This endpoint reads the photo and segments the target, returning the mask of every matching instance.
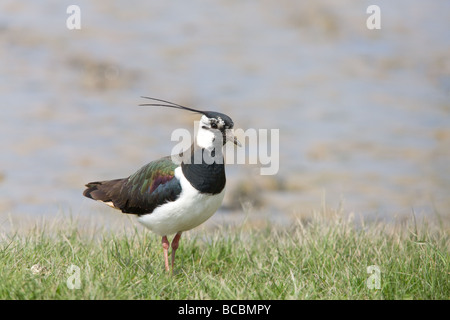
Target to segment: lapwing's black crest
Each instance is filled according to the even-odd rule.
[[[174,253],[177,247],[181,232],[192,229],[207,220],[219,207],[223,199],[226,180],[225,176],[224,161],[211,163],[187,161],[181,155],[177,162],[172,156],[167,156],[149,163],[127,178],[93,182],[88,183],[83,193],[86,197],[103,202],[128,214],[136,214],[140,222],[153,231],[163,236],[163,244],[165,259],[165,266],[168,270],[167,250],[168,246],[167,235],[177,233],[172,243],[172,267],[174,259]],[[190,149],[191,161],[196,153],[215,152],[217,148],[211,148],[216,136],[210,133],[220,129],[223,139],[223,146],[228,140],[240,146],[240,144],[231,131],[235,125],[229,116],[219,112],[198,110],[160,99],[148,97],[141,97],[155,102],[153,103],[146,103],[139,106],[160,106],[180,109],[202,114],[198,136],[203,135],[202,146],[194,142]],[[218,155],[223,158],[221,147]]]
[[[217,129],[221,131],[223,135],[223,144],[225,144],[227,140],[226,134],[226,130],[231,130],[234,126],[232,119],[228,116],[222,113],[214,111],[204,111],[195,109],[164,100],[150,97],[142,96],[142,98],[153,100],[159,103],[152,103],[140,104],[140,106],[156,106],[167,107],[185,110],[193,112],[202,114],[209,118],[211,125],[211,129]],[[236,139],[234,143],[238,145],[240,144]],[[202,128],[207,129],[206,126]]]

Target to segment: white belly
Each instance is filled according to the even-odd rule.
[[[182,191],[178,199],[155,209],[152,213],[138,217],[139,222],[154,232],[162,236],[169,235],[182,231],[186,231],[195,228],[207,220],[215,213],[222,203],[225,192],[225,187],[221,193],[215,195],[201,194],[189,183],[182,173],[181,166],[175,170],[175,177],[180,180]]]

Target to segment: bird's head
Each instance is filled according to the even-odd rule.
[[[222,141],[222,146],[228,141],[240,146],[240,143],[234,135],[233,132],[234,123],[230,117],[222,113],[211,111],[204,111],[200,121],[197,137],[197,142],[199,146],[205,147],[212,144],[217,141]]]
[[[234,124],[231,118],[225,114],[213,111],[203,111],[179,105],[165,100],[148,97],[141,97],[148,99],[158,102],[157,103],[141,104],[141,106],[159,106],[168,107],[186,110],[202,114],[198,130],[197,137],[197,146],[207,149],[213,148],[220,140],[224,146],[228,140],[241,147],[241,145],[237,138],[234,135],[233,130]]]

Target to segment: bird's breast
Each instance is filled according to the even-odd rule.
[[[218,209],[222,203],[225,192],[224,186],[220,192],[215,194],[201,193],[190,183],[184,175],[180,166],[175,171],[175,176],[180,182],[182,189],[181,193],[176,201],[169,202],[157,208],[150,214],[139,216],[138,221],[151,230],[156,233],[163,236],[173,234],[182,231],[186,231],[194,228],[201,224],[211,217]]]
[[[211,164],[205,163],[203,156],[200,163],[195,163],[195,154],[191,160],[191,163],[181,163],[182,174],[198,192],[203,193],[212,194],[212,195],[221,193],[225,186],[226,182],[225,169],[223,156],[220,154],[217,158],[218,161],[213,161]]]

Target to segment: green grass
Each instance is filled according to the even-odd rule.
[[[352,220],[333,215],[320,214],[307,220],[297,221],[284,228],[277,226],[230,228],[223,228],[213,231],[197,230],[183,235],[177,254],[175,271],[172,276],[164,271],[160,238],[137,227],[128,231],[115,233],[99,227],[85,232],[75,220],[63,228],[60,223],[48,223],[24,233],[4,233],[0,243],[0,299],[449,299],[449,230],[442,226],[416,225],[413,220],[393,225],[383,223],[357,224]],[[367,266],[376,265],[380,271],[380,289],[370,289],[367,285]],[[66,272],[71,265],[79,267],[81,285],[80,289],[70,289],[66,281],[74,274]],[[38,264],[34,274],[32,266]]]

